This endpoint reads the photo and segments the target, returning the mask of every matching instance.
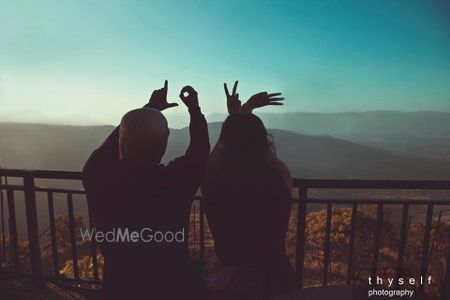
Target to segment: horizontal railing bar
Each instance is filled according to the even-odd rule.
[[[61,276],[57,277],[51,274],[45,275],[45,279],[54,282],[65,282],[77,284],[97,284],[101,286],[103,285],[103,281],[96,281],[95,279],[91,278],[81,277],[78,279],[76,279],[68,277]],[[4,279],[32,279],[32,274],[28,272],[27,273],[23,273],[19,275],[12,273],[7,277]]]
[[[305,202],[312,204],[325,204],[329,203],[342,204],[352,204],[356,203],[361,204],[378,204],[401,205],[405,204],[416,205],[426,205],[430,204],[437,205],[450,205],[450,199],[400,199],[396,198],[390,199],[346,199],[324,198],[307,198]],[[45,192],[62,193],[64,194],[69,193],[83,195],[86,191],[79,189],[48,188],[46,187],[36,187],[34,190],[37,192]],[[12,190],[23,191],[24,187],[20,185],[0,185],[0,189],[8,190]],[[201,200],[201,196],[195,196],[193,200]],[[295,203],[299,199],[293,199]]]
[[[333,188],[340,189],[414,189],[427,189],[431,190],[442,189],[450,189],[450,181],[436,180],[354,180],[340,179],[336,180],[316,179],[298,179],[293,179],[294,187],[303,188],[324,188],[329,189]]]
[[[14,185],[8,184],[10,185],[2,185],[4,184],[0,185],[0,189],[7,190],[16,190],[21,191],[25,190],[24,186],[22,185]]]
[[[56,188],[40,187],[36,187],[34,190],[37,192],[49,192],[58,193],[62,193],[67,194],[65,193],[78,194],[85,194],[85,191],[81,189],[72,189]]]
[[[63,283],[64,282],[76,284],[96,284],[102,287],[103,283],[102,281],[96,281],[95,279],[79,277],[81,278],[77,279],[76,279],[68,277],[62,277],[64,276],[57,277],[53,275],[49,274],[45,276],[45,279],[54,282],[59,282]],[[11,276],[5,277],[8,279],[32,279],[32,274],[30,273],[25,273],[18,275],[13,273],[9,275]],[[92,290],[97,290],[93,287]],[[91,290],[92,289],[85,288],[86,289]],[[82,287],[77,287],[80,288]]]
[[[82,180],[81,172],[73,171],[65,171],[43,170],[39,170],[17,169],[0,169],[0,176],[17,177],[22,177],[25,175],[31,176],[35,178],[50,179],[59,179],[78,180]]]
[[[62,193],[67,194],[65,193],[80,194],[85,194],[85,191],[82,189],[68,189],[60,188],[40,187],[35,187],[32,191],[39,192],[45,192]],[[23,191],[25,190],[24,186],[20,185],[0,185],[0,189],[9,190]]]
[[[429,189],[433,190],[438,189],[450,189],[450,180],[361,180],[339,179],[335,180],[325,179],[303,179],[295,178],[293,181],[294,187],[307,188],[325,188],[348,189]],[[44,170],[11,169],[0,169],[0,176],[21,177],[25,175],[31,176],[35,178],[55,179],[82,180],[82,173],[77,171],[66,171]]]
[[[85,278],[81,277],[78,279],[67,277],[61,277],[63,276],[57,277],[53,275],[50,275],[46,278],[56,282],[68,282],[78,284],[82,283],[89,284],[96,284],[101,285],[104,283],[101,281],[96,281],[95,279]]]
[[[330,203],[337,204],[376,204],[399,205],[407,204],[412,205],[427,205],[429,204],[446,206],[450,205],[450,199],[408,199],[381,199],[383,200],[377,199],[334,199],[326,198],[328,199],[322,198],[307,198],[306,201],[309,204],[326,204]],[[297,201],[297,199],[294,200]]]

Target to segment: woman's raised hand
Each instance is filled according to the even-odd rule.
[[[253,109],[271,105],[274,105],[279,106],[284,104],[281,101],[285,100],[284,99],[284,97],[278,97],[282,95],[281,93],[273,93],[269,94],[266,92],[262,92],[254,95],[250,97],[250,98],[243,106],[242,104],[241,112],[248,113],[252,113]]]
[[[224,83],[224,88],[227,100],[227,106],[229,114],[232,114],[240,112],[241,108],[241,102],[239,99],[239,94],[235,92],[237,89],[238,81],[235,81],[233,88],[232,93],[230,94],[226,83]]]

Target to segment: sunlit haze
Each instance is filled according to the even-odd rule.
[[[223,83],[240,79],[239,93],[244,101],[253,93],[265,90],[284,93],[287,102],[283,108],[266,108],[265,111],[304,111],[327,112],[385,110],[417,111],[421,110],[450,111],[450,6],[446,1],[195,1],[0,1],[0,121],[23,121],[77,124],[116,124],[126,111],[145,104],[153,89],[160,88],[165,79],[169,79],[169,101],[178,101],[181,105],[167,114],[175,124],[186,111],[178,98],[179,89],[188,83],[197,88],[204,114],[226,111]]]

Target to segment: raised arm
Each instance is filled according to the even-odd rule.
[[[190,186],[199,186],[208,159],[210,148],[207,123],[205,118],[201,111],[198,100],[198,93],[190,86],[186,86],[181,91],[179,96],[188,109],[190,116],[189,132],[190,136],[190,143],[184,155],[169,163],[167,167],[169,171],[173,172],[174,179],[181,176],[177,182],[185,182]]]
[[[196,91],[190,86],[185,86],[180,93],[180,97],[183,102],[188,108],[190,116],[190,123],[189,127],[190,139],[190,143],[185,155],[190,159],[195,160],[206,161],[209,154],[210,147],[207,123],[205,118],[201,111],[198,101],[198,95]]]

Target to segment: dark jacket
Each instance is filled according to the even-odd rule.
[[[153,240],[149,242],[102,242],[99,246],[105,260],[104,275],[104,295],[106,299],[175,299],[190,297],[201,298],[201,276],[195,270],[190,259],[187,243],[188,237],[188,226],[192,201],[202,179],[210,148],[206,121],[199,107],[189,109],[191,119],[189,129],[191,140],[185,155],[174,160],[167,165],[134,164],[130,162],[119,160],[119,128],[115,129],[99,149],[94,151],[88,160],[83,171],[83,183],[86,190],[88,202],[93,214],[96,230],[105,232],[120,228],[139,232],[146,227],[144,236],[147,241],[153,235]],[[184,241],[158,242],[161,236],[158,231],[164,233],[184,232]],[[170,233],[166,239],[171,240]]]

